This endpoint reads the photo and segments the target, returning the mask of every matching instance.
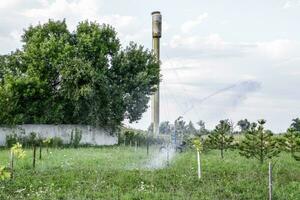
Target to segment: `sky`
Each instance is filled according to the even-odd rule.
[[[300,0],[212,0],[208,1],[200,0],[121,0],[11,0],[7,1],[1,0],[0,5],[0,54],[6,54],[23,47],[19,39],[27,26],[45,22],[49,19],[61,20],[65,18],[70,30],[74,30],[79,21],[87,20],[110,24],[115,27],[124,48],[131,40],[151,49],[151,12],[157,10],[161,11],[163,19],[161,45],[161,67],[162,81],[160,85],[160,121],[174,121],[178,116],[182,116],[187,121],[205,121],[208,128],[213,128],[219,120],[229,118],[234,122],[246,118],[252,121],[263,118],[267,120],[266,128],[278,132],[285,131],[293,118],[300,117],[300,28],[299,24],[300,14]],[[147,129],[150,123],[150,108],[138,123],[130,124],[134,128]]]

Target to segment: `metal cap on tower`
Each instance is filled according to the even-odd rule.
[[[152,15],[152,36],[158,38],[160,38],[161,37],[162,17],[160,12],[159,11],[155,11],[151,13]]]

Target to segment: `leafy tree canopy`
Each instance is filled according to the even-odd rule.
[[[154,55],[137,44],[131,43],[127,47],[122,48],[116,32],[111,26],[86,21],[79,23],[74,33],[69,31],[65,21],[54,21],[50,20],[46,23],[27,28],[22,37],[23,46],[21,50],[17,50],[9,55],[0,56],[0,124],[45,123],[72,123],[87,124],[105,127],[117,127],[125,118],[131,122],[139,120],[146,110],[150,95],[155,89],[155,85],[159,83],[159,66]]]

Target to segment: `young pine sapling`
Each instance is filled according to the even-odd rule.
[[[22,148],[22,145],[18,143],[17,143],[11,147],[10,152],[10,167],[11,171],[10,176],[11,174],[11,180],[14,176],[14,164],[15,158],[21,159],[25,157],[25,152]]]
[[[247,158],[254,158],[260,161],[262,165],[266,159],[270,159],[275,156],[277,156],[280,152],[278,145],[272,133],[269,131],[264,130],[264,124],[267,122],[264,120],[259,120],[257,125],[256,123],[252,123],[250,128],[245,135],[245,137],[242,141],[240,145],[240,155],[244,156]]]
[[[224,151],[232,147],[234,138],[233,137],[231,134],[232,132],[232,126],[229,120],[221,120],[219,124],[215,127],[214,131],[208,137],[208,142],[211,147],[217,149],[219,149],[221,153],[221,157],[223,160],[224,156]]]

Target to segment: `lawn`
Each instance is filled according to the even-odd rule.
[[[145,148],[140,148],[135,152],[135,148],[125,147],[105,147],[101,148],[61,149],[50,149],[48,154],[44,150],[42,160],[37,160],[37,165],[34,171],[31,166],[32,152],[27,149],[27,157],[23,160],[17,160],[16,167],[15,179],[11,181],[0,182],[0,199],[78,199],[181,199],[201,199],[214,200],[227,199],[256,200],[267,199],[268,189],[268,164],[260,165],[256,160],[250,160],[240,157],[237,151],[226,151],[224,160],[220,160],[219,151],[211,151],[202,155],[202,163],[203,175],[202,180],[198,180],[197,175],[196,154],[192,150],[177,154],[171,162],[169,167],[157,169],[150,169],[146,167],[147,159],[152,156],[147,156]],[[296,162],[287,154],[281,154],[276,160],[274,168],[274,199],[285,200],[295,200],[300,199],[300,162]],[[0,150],[0,165],[8,165],[8,150]],[[150,153],[155,156],[155,150],[150,149]]]

